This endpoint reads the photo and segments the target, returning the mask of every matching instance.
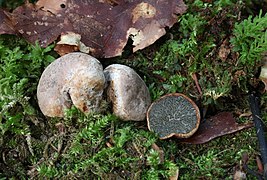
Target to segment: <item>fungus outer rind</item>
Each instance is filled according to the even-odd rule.
[[[127,66],[118,64],[113,64],[105,68],[104,72],[108,85],[107,90],[107,94],[108,100],[112,102],[113,109],[113,113],[117,116],[126,121],[130,120],[139,121],[144,120],[146,116],[146,112],[148,108],[151,103],[150,95],[147,86],[141,78],[134,70]]]

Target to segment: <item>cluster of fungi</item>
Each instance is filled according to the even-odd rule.
[[[119,64],[113,64],[108,66],[104,69],[99,61],[95,58],[87,54],[79,52],[74,52],[63,56],[54,61],[45,69],[40,79],[37,90],[37,95],[39,106],[44,115],[52,117],[64,117],[64,110],[69,108],[73,105],[81,111],[85,113],[100,112],[101,101],[107,101],[112,107],[113,113],[121,119],[127,121],[131,120],[136,121],[141,121],[147,119],[148,128],[158,134],[162,140],[174,136],[183,138],[190,137],[198,128],[200,121],[200,115],[199,110],[193,101],[184,95],[177,93],[164,96],[151,104],[151,100],[149,91],[145,83],[139,75],[131,68],[127,66]]]

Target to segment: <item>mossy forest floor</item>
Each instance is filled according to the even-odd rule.
[[[159,140],[156,135],[148,131],[146,122],[123,122],[111,114],[109,106],[105,106],[102,114],[92,114],[85,116],[74,108],[67,111],[65,118],[48,118],[42,115],[38,106],[36,96],[36,88],[40,77],[45,67],[59,56],[53,50],[53,44],[44,49],[37,45],[30,45],[22,39],[9,35],[0,35],[0,42],[0,179],[51,179],[167,179],[179,172],[179,179],[233,179],[235,172],[241,169],[242,154],[247,153],[249,157],[248,166],[257,172],[256,156],[260,156],[256,134],[254,128],[215,139],[205,144],[197,145],[181,144],[178,139]],[[125,49],[125,53],[120,57],[109,59],[100,59],[104,67],[110,64],[117,63],[125,64],[135,69],[144,80],[149,88],[153,101],[167,93],[178,92],[186,94],[196,102],[202,113],[204,119],[223,111],[232,112],[239,123],[252,121],[249,115],[248,93],[252,88],[262,93],[264,86],[258,78],[262,61],[267,48],[267,28],[266,1],[208,0],[184,0],[188,7],[187,12],[179,17],[175,26],[167,30],[167,34],[154,44],[145,49],[131,54],[130,47]],[[267,92],[261,95],[261,108],[263,120],[267,123]],[[21,1],[6,1],[0,0],[0,6],[11,9],[19,5]],[[255,179],[252,175],[247,174],[247,179]],[[198,82],[202,92],[197,89],[196,82]]]

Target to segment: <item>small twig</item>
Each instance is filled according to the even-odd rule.
[[[63,149],[61,154],[66,154],[66,150],[67,151],[70,146],[71,148],[71,144],[69,143],[68,143],[67,144],[64,149]]]
[[[140,158],[143,158],[143,155],[137,146],[135,142],[133,142],[133,145],[135,149],[140,156]]]
[[[109,147],[110,148],[114,146],[109,142],[107,140],[106,144],[108,148]]]
[[[247,164],[244,164],[243,167],[246,172],[256,177],[257,177],[258,180],[263,180],[262,176],[260,176],[262,175],[250,169]]]
[[[261,155],[262,163],[263,161],[264,170],[263,175],[264,179],[267,179],[267,143],[265,137],[264,129],[264,125],[260,117],[259,100],[259,98],[257,97],[252,93],[249,97],[250,106],[252,113],[253,120],[255,125],[256,133],[258,138]]]
[[[249,168],[247,164],[249,160],[248,154],[247,153],[243,153],[245,154],[242,154],[242,167],[244,171],[245,169],[245,171],[253,176],[257,177],[258,180],[263,180],[262,175],[263,174],[254,171]]]
[[[38,173],[37,168],[40,164],[44,162],[46,160],[43,158],[41,158],[37,163],[31,166],[28,167],[31,168],[27,171],[27,175],[31,177],[29,178],[32,179],[37,176]]]
[[[28,147],[29,150],[32,155],[33,156],[34,156],[34,152],[32,146],[31,140],[31,136],[30,133],[27,133],[26,136],[26,140]]]
[[[53,149],[56,151],[58,151],[58,147],[57,149],[51,142],[50,145],[52,148]]]
[[[59,154],[61,152],[63,145],[63,135],[60,135],[58,142],[57,151]]]
[[[164,161],[164,151],[155,143],[152,144],[152,149],[153,149],[159,153],[160,161],[160,163],[163,163]]]
[[[65,127],[63,123],[57,123],[56,126],[58,128],[59,134],[58,144],[57,149],[57,151],[59,154],[62,149],[63,143],[63,138],[65,134]]]
[[[263,174],[264,170],[264,168],[259,156],[256,156],[256,161],[259,173]]]
[[[44,148],[43,153],[43,157],[46,158],[48,157],[48,149],[50,144],[51,146],[51,144],[56,138],[56,136],[53,136],[49,138]],[[55,146],[54,148],[56,149]]]
[[[203,93],[202,92],[201,88],[199,84],[198,79],[196,75],[196,73],[194,73],[190,76],[192,76],[192,78],[195,82],[195,84],[200,95],[202,96]]]

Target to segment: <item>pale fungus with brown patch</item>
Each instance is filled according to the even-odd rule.
[[[73,105],[83,112],[88,113],[99,110],[99,105],[100,105],[105,84],[105,77],[103,72],[103,68],[99,61],[95,58],[89,55],[82,53],[77,52],[75,53],[70,53],[59,58],[50,64],[43,72],[38,85],[37,89],[37,93],[38,103],[40,108],[44,115],[51,117],[64,117],[64,110],[69,108]]]
[[[108,99],[112,104],[113,113],[121,119],[126,121],[131,120],[136,121],[140,121],[144,120],[146,116],[146,112],[151,102],[150,94],[146,85],[139,75],[131,68],[127,66],[119,64],[112,64],[104,69],[104,72],[108,86],[107,85],[106,94]]]

